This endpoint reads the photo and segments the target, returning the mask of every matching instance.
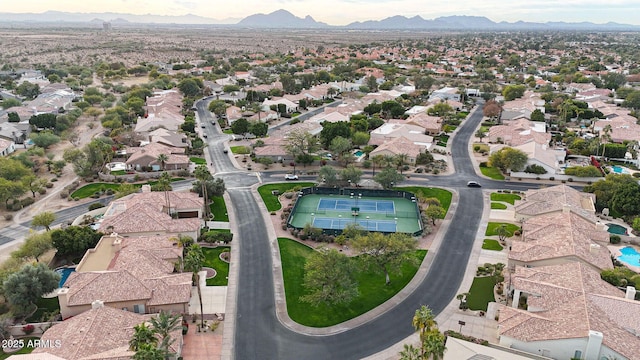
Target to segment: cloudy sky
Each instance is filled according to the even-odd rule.
[[[0,12],[20,13],[53,10],[72,12],[113,12],[137,14],[174,15],[195,14],[216,19],[242,18],[255,13],[269,13],[279,9],[285,9],[300,17],[311,15],[317,20],[333,25],[344,25],[351,22],[371,19],[378,20],[394,15],[414,16],[419,15],[426,19],[452,15],[469,15],[484,16],[496,22],[503,21],[513,22],[519,20],[536,22],[559,21],[575,22],[588,21],[596,23],[605,23],[610,21],[628,24],[640,25],[640,0],[488,0],[454,1],[402,0],[197,0],[24,0],[15,1],[3,0]]]

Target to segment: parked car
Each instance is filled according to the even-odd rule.
[[[468,187],[473,187],[480,188],[481,186],[478,182],[474,181],[469,181],[467,184]]]
[[[292,174],[286,174],[285,176],[285,180],[298,180],[298,175]]]
[[[223,153],[226,154],[228,153],[228,149],[223,149]]]

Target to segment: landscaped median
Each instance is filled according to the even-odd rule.
[[[363,267],[359,257],[350,258],[355,264],[357,270],[355,277],[358,284],[358,296],[349,303],[340,305],[333,305],[323,304],[316,306],[301,301],[300,297],[307,294],[303,285],[306,259],[315,251],[307,246],[294,240],[286,238],[278,238],[282,267],[288,314],[292,320],[302,325],[313,327],[327,327],[341,323],[363,314],[377,307],[395,295],[406,286],[416,273],[427,252],[426,250],[416,250],[414,255],[416,259],[416,264],[403,264],[401,275],[390,274],[391,283],[386,286],[384,276],[377,272]]]
[[[258,191],[262,199],[266,206],[268,211],[275,211],[280,210],[282,206],[278,198],[279,195],[291,190],[296,191],[306,187],[310,187],[316,184],[309,182],[291,182],[289,183],[280,183],[263,185],[258,188]]]
[[[216,276],[206,280],[206,286],[227,286],[228,282],[229,266],[229,262],[225,261],[220,258],[221,254],[231,251],[229,246],[219,246],[212,248],[204,247],[202,248],[204,256],[205,256],[204,267],[213,268],[216,272]]]

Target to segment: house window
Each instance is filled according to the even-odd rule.
[[[573,358],[576,359],[582,359],[582,351],[580,350],[575,350]]]
[[[145,308],[143,304],[139,304],[141,305],[134,305],[134,312],[140,314],[144,314],[145,312]]]
[[[124,311],[128,311],[128,308],[127,307],[123,307],[122,310]]]

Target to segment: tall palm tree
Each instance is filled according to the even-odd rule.
[[[171,339],[170,334],[181,326],[181,319],[179,315],[175,313],[175,315],[165,311],[161,311],[158,315],[150,320],[153,333],[158,335],[160,338],[160,344],[159,348],[168,351],[169,346],[173,343],[174,339]]]
[[[436,330],[428,332],[425,338],[422,342],[422,346],[424,350],[423,355],[423,359],[439,360],[443,359],[445,350],[446,350],[445,343],[446,340],[444,335],[437,330],[437,327]]]
[[[201,326],[204,327],[203,312],[202,293],[201,293],[199,272],[200,272],[203,266],[205,258],[201,247],[196,244],[192,244],[189,248],[183,262],[184,266],[184,269],[193,273],[193,279],[196,285],[197,290],[199,298],[201,314]]]
[[[151,344],[146,343],[141,345],[140,349],[137,350],[133,357],[134,360],[164,360],[168,358],[169,354],[167,351],[157,347]]]
[[[129,346],[130,350],[138,352],[144,344],[151,344],[155,346],[158,340],[154,333],[152,329],[147,326],[146,323],[143,323],[138,325],[134,326],[134,332],[133,336],[129,341]]]
[[[200,183],[204,201],[203,215],[205,219],[208,217],[209,211],[208,202],[208,198],[206,186],[206,181],[212,178],[211,174],[205,165],[198,165],[194,171],[194,175]]]
[[[384,162],[384,166],[387,168],[391,166],[394,162],[394,156],[392,155],[383,155]]]
[[[423,305],[418,309],[416,310],[414,316],[412,320],[412,324],[419,333],[420,338],[421,342],[421,352],[424,356],[426,350],[425,347],[425,341],[427,337],[427,334],[435,330],[437,331],[437,323],[434,318],[434,315],[431,309],[427,305]]]
[[[423,359],[421,357],[420,350],[416,348],[412,345],[404,344],[404,348],[400,353],[400,360],[419,360]]]
[[[612,129],[611,125],[606,125],[603,129],[603,134],[601,137],[601,139],[603,146],[602,158],[604,158],[606,147],[606,143],[607,141],[611,141],[611,137],[610,134],[612,130]]]
[[[371,160],[373,164],[373,171],[372,175],[375,176],[375,171],[377,165],[379,169],[385,161],[384,156],[379,154],[372,157]]]
[[[395,159],[394,159],[396,164],[400,170],[401,175],[402,174],[404,165],[406,165],[408,162],[409,158],[407,154],[402,153],[395,155]]]
[[[161,155],[160,153],[156,159],[156,161],[160,162],[161,166],[161,170],[164,171],[165,169],[165,164],[167,160],[168,162],[168,157],[167,155],[162,153]]]

